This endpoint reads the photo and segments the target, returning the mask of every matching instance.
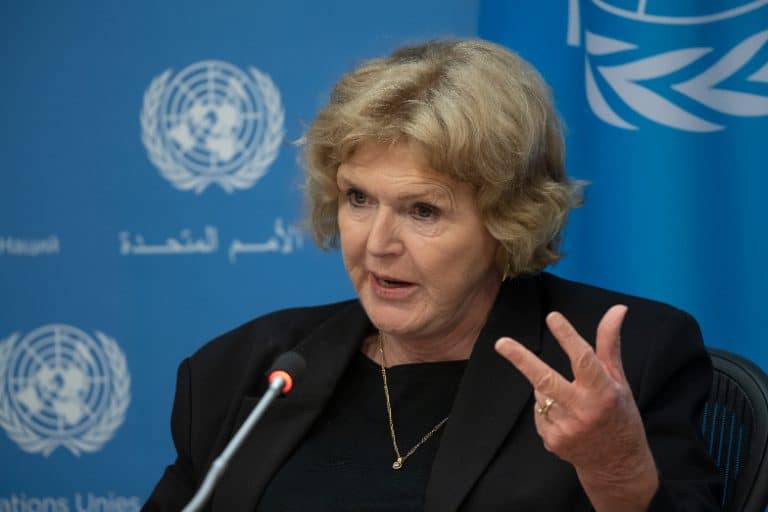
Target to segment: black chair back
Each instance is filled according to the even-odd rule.
[[[708,348],[715,369],[712,388],[702,416],[702,430],[709,452],[718,468],[724,484],[724,490],[722,500],[723,512],[765,512],[768,501],[768,407],[768,376],[752,362],[738,355],[719,349]]]

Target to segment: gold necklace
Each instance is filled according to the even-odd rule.
[[[379,349],[381,356],[381,369],[389,426],[392,442],[396,458],[392,465],[393,470],[398,470],[402,468],[406,460],[423,444],[439,430],[448,421],[449,417],[448,415],[438,423],[415,444],[405,455],[401,455],[397,442],[396,437],[388,385],[386,369],[386,364],[383,345],[383,335],[380,331],[378,335]]]

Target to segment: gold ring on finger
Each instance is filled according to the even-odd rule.
[[[550,409],[555,402],[555,400],[551,398],[546,398],[543,404],[539,405],[537,403],[536,411],[537,413],[546,417]]]

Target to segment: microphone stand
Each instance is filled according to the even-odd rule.
[[[270,382],[268,389],[223,451],[214,461],[202,484],[195,495],[182,512],[196,512],[200,510],[209,498],[216,484],[229,463],[231,458],[270,405],[282,392],[286,384],[286,380],[282,376],[276,375]]]

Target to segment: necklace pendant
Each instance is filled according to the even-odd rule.
[[[402,463],[402,458],[397,458],[392,465],[392,467],[394,470],[398,470],[402,468],[403,464]]]

